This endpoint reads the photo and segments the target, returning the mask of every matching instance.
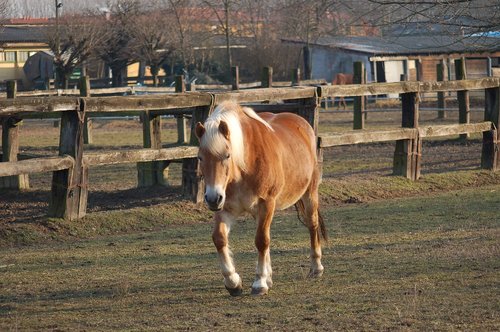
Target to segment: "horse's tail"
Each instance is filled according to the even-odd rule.
[[[318,235],[323,238],[327,243],[328,239],[328,236],[324,220],[319,210],[319,208],[317,212],[318,214],[318,222],[319,226],[318,231]],[[299,200],[295,205],[296,210],[299,221],[307,227],[309,226],[305,224],[304,219],[306,215],[305,208],[303,201]]]
[[[327,231],[324,220],[321,214],[319,208],[318,211],[318,217],[319,227],[321,234],[322,238],[326,241],[324,242],[328,242],[328,236]]]

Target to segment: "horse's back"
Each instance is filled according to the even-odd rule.
[[[315,150],[315,135],[313,130],[309,123],[304,118],[292,113],[280,113],[276,114],[270,113],[261,113],[260,116],[271,125],[275,132],[281,140],[284,140],[289,142],[299,140],[304,142],[309,149],[310,147],[313,153]]]
[[[332,83],[334,85],[340,85],[353,84],[353,74],[339,73],[337,73]]]

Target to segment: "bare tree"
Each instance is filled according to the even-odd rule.
[[[415,1],[403,0],[398,1],[388,0],[358,0],[345,7],[352,14],[350,24],[358,25],[361,20],[379,28],[383,37],[390,38],[396,36],[412,34],[426,34],[431,38],[435,35],[448,36],[450,45],[463,42],[464,38],[472,37],[477,41],[488,38],[489,32],[500,32],[500,2],[488,0],[419,0]],[[482,44],[486,47],[498,45],[497,39],[491,39],[491,45]]]
[[[106,38],[102,39],[100,44],[97,46],[95,51],[98,57],[111,69],[112,77],[112,85],[116,87],[125,85],[125,81],[127,66],[137,60],[136,57],[137,52],[136,49],[137,45],[134,42],[134,35],[133,30],[135,29],[134,20],[136,13],[138,13],[140,8],[139,3],[133,0],[118,0],[116,4],[110,6],[110,15],[103,18],[99,25],[101,32]]]
[[[298,38],[306,44],[303,49],[304,65],[304,75],[306,79],[310,79],[312,71],[311,64],[311,57],[310,44],[317,40],[320,36],[327,33],[329,27],[322,23],[327,13],[333,9],[335,2],[331,0],[288,0],[279,2],[278,7],[281,14],[280,16],[283,27],[283,32],[288,36],[294,38]]]
[[[174,50],[174,44],[172,36],[173,25],[171,23],[172,21],[161,12],[156,10],[144,12],[138,15],[134,19],[132,34],[136,52],[136,58],[141,61],[150,68],[151,73],[153,77],[153,82],[154,86],[158,86],[158,73],[162,66],[169,60],[171,55]]]
[[[234,62],[241,65],[241,75],[246,77],[246,79],[259,80],[262,67],[267,66],[273,67],[273,73],[277,78],[285,80],[289,78],[292,68],[296,68],[296,61],[298,54],[295,49],[283,44],[280,39],[281,35],[281,26],[277,21],[279,10],[271,6],[272,2],[268,0],[242,0],[239,8],[240,12],[238,16],[240,22],[234,22],[239,25],[234,34],[240,37],[245,37],[247,45],[246,49],[234,53]]]
[[[232,65],[231,43],[232,31],[233,30],[232,26],[233,22],[231,20],[232,13],[237,10],[236,7],[240,2],[235,0],[204,0],[203,3],[211,9],[214,15],[217,19],[219,23],[220,28],[225,36],[226,48],[226,74],[229,76]]]
[[[0,0],[0,18],[4,18],[11,14],[11,8],[9,2],[9,0]]]
[[[200,9],[193,7],[193,1],[189,0],[164,0],[164,10],[172,19],[172,28],[171,32],[174,37],[175,47],[184,67],[186,68],[190,62],[194,62],[193,47],[196,46],[192,43],[196,40],[193,28],[194,24],[193,19],[196,19],[196,14]]]
[[[86,15],[80,16],[67,15],[61,18],[59,26],[51,26],[47,31],[47,37],[50,48],[54,55],[54,62],[56,73],[56,80],[59,87],[67,88],[70,76],[77,67],[90,58],[96,45],[98,45],[104,37],[97,26],[95,17]]]

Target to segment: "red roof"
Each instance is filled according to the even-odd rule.
[[[46,24],[52,21],[48,18],[39,18],[25,17],[23,18],[14,18],[8,19],[4,21],[4,24],[11,25],[27,25]]]

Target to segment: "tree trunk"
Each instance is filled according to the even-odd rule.
[[[227,61],[227,72],[230,79],[230,77],[232,64],[231,49],[230,35],[229,16],[229,2],[225,2],[224,4],[225,14],[225,24],[226,44],[226,49],[227,55],[226,53]]]
[[[310,47],[311,46],[307,45],[303,47],[303,51],[304,69],[304,79],[308,80],[311,79],[312,79],[311,52]]]
[[[112,86],[115,87],[120,87],[124,86],[124,69],[121,67],[113,67],[111,68],[112,74]]]
[[[69,89],[69,83],[71,75],[71,72],[65,72],[63,76],[62,83],[62,89]]]
[[[157,66],[151,65],[150,68],[151,73],[153,77],[153,85],[154,87],[158,87],[158,80],[159,66]]]
[[[56,61],[55,66],[55,72],[56,74],[55,87],[59,89],[63,89],[65,84],[65,73],[64,68],[62,68]]]

